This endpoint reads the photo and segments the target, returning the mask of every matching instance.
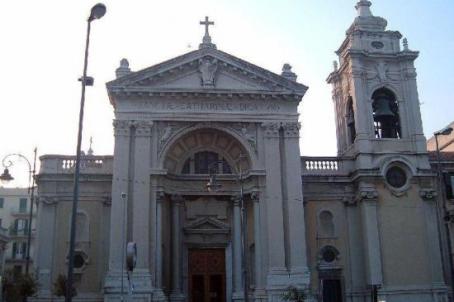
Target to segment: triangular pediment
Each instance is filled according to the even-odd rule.
[[[154,66],[135,72],[127,73],[106,85],[110,93],[147,93],[173,92],[178,93],[193,92],[262,94],[274,93],[283,94],[290,94],[303,97],[307,87],[287,78],[264,69],[216,49],[199,49]]]
[[[185,226],[184,229],[186,233],[227,233],[231,230],[230,229],[229,225],[215,218],[211,217],[204,217],[197,219],[194,221]]]

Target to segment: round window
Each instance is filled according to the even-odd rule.
[[[336,258],[336,254],[334,250],[330,248],[328,248],[323,252],[322,256],[324,261],[328,263],[329,263],[333,262]]]
[[[407,176],[404,170],[401,168],[397,166],[392,166],[386,173],[386,180],[388,184],[395,188],[401,188],[406,184],[407,180]]]
[[[80,254],[76,254],[74,257],[74,267],[77,268],[82,268],[84,266],[85,262],[85,261],[84,257]]]
[[[373,41],[371,44],[373,48],[377,49],[381,49],[385,46],[384,45],[382,42],[378,41]]]

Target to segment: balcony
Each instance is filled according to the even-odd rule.
[[[74,172],[76,158],[75,156],[59,155],[45,155],[40,157],[41,163],[40,174],[73,174]],[[113,168],[113,156],[101,156],[85,155],[81,157],[81,161],[80,170],[82,174],[112,174]]]
[[[349,172],[353,170],[354,165],[354,161],[351,159],[336,157],[306,157],[304,155],[301,159],[302,176],[307,176],[344,176],[349,174]]]
[[[26,254],[19,253],[15,253],[17,254],[7,255],[5,253],[5,263],[9,263],[16,264],[25,263],[26,261]],[[33,263],[33,260],[31,256],[30,257],[30,263]]]
[[[12,238],[21,238],[28,237],[28,229],[21,229],[17,230],[17,229],[12,228],[10,229],[9,230],[9,237]],[[35,229],[32,229],[31,235],[32,239],[35,235]]]
[[[17,210],[11,212],[11,215],[15,217],[24,218],[28,218],[30,214],[30,212],[28,208],[26,211],[20,211],[22,210],[17,211]],[[33,217],[36,217],[36,213],[34,209]]]

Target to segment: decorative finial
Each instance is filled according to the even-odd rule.
[[[338,71],[338,63],[335,59],[333,62],[333,65],[334,71]]]
[[[363,17],[368,17],[372,16],[372,14],[370,8],[370,7],[372,4],[370,1],[366,0],[360,0],[356,5],[355,7],[358,13],[358,16]]]
[[[409,49],[408,42],[407,38],[404,38],[403,41],[403,45],[404,51],[408,51]]]
[[[130,73],[131,71],[129,67],[129,63],[127,59],[123,58],[120,62],[120,67],[116,69],[116,77],[118,78],[126,75]]]
[[[297,77],[297,75],[291,70],[292,68],[290,64],[286,63],[285,63],[282,68],[282,72],[281,75],[285,78],[292,81],[296,81]]]
[[[200,25],[204,25],[205,27],[205,34],[203,38],[203,42],[199,45],[199,48],[216,48],[216,45],[212,43],[211,38],[209,34],[209,27],[210,25],[214,25],[214,23],[213,21],[209,21],[209,17],[207,15],[205,18],[205,21],[200,21]]]
[[[94,153],[92,147],[93,139],[91,135],[90,140],[90,144],[89,148],[87,152],[88,155],[93,155]]]

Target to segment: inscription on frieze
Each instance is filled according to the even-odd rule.
[[[144,101],[135,102],[134,105],[143,108],[147,108],[155,112],[175,111],[182,112],[262,112],[273,113],[282,111],[281,105],[275,102],[248,102],[226,101],[178,101],[167,100],[163,101],[152,102]]]

